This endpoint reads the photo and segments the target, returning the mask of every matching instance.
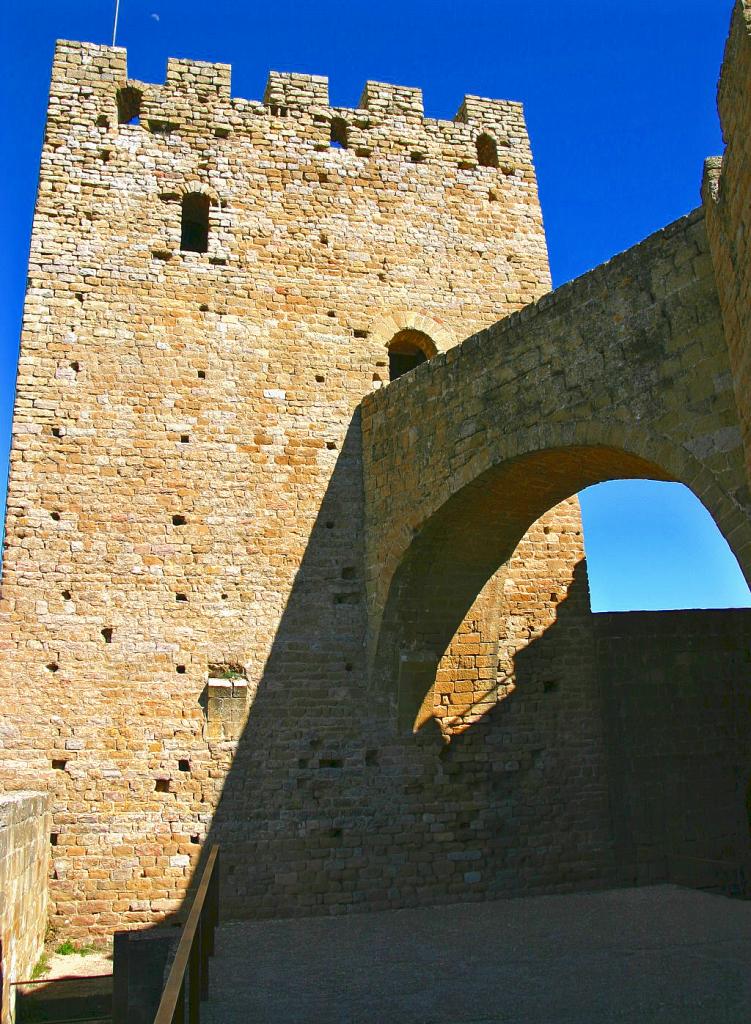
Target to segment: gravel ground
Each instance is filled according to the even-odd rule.
[[[751,1018],[751,903],[667,885],[593,893],[529,898],[323,918],[227,923],[217,931],[217,955],[212,963],[211,998],[202,1009],[202,1024],[446,1024],[747,1024]]]

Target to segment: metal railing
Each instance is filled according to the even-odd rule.
[[[200,1024],[200,1003],[209,997],[209,959],[214,953],[214,932],[218,918],[219,896],[219,846],[215,844],[210,848],[207,860],[170,969],[153,1024]]]

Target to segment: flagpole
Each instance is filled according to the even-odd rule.
[[[115,0],[115,9],[113,29],[113,35],[112,46],[114,47],[116,44],[116,37],[118,24],[119,6],[119,0]]]

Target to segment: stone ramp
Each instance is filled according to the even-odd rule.
[[[517,899],[333,917],[223,924],[218,932],[217,955],[212,964],[211,998],[201,1017],[205,1024],[478,1024],[716,1024],[748,1024],[751,1012],[751,903],[667,885],[592,893]]]

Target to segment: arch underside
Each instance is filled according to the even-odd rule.
[[[674,476],[655,464],[626,451],[600,446],[576,446],[542,451],[491,468],[463,488],[419,529],[392,579],[384,609],[373,672],[376,685],[396,693],[401,686],[402,725],[409,715],[418,716],[418,726],[431,716],[431,701],[425,699],[435,681],[437,668],[463,621],[470,615],[490,621],[498,607],[497,590],[486,591],[489,581],[502,582],[502,569],[531,525],[550,509],[590,484],[618,478],[645,478],[674,481]],[[495,677],[496,664],[486,659],[497,657],[497,630],[490,624],[482,653],[489,685]],[[407,677],[419,677],[419,682],[409,683]]]

